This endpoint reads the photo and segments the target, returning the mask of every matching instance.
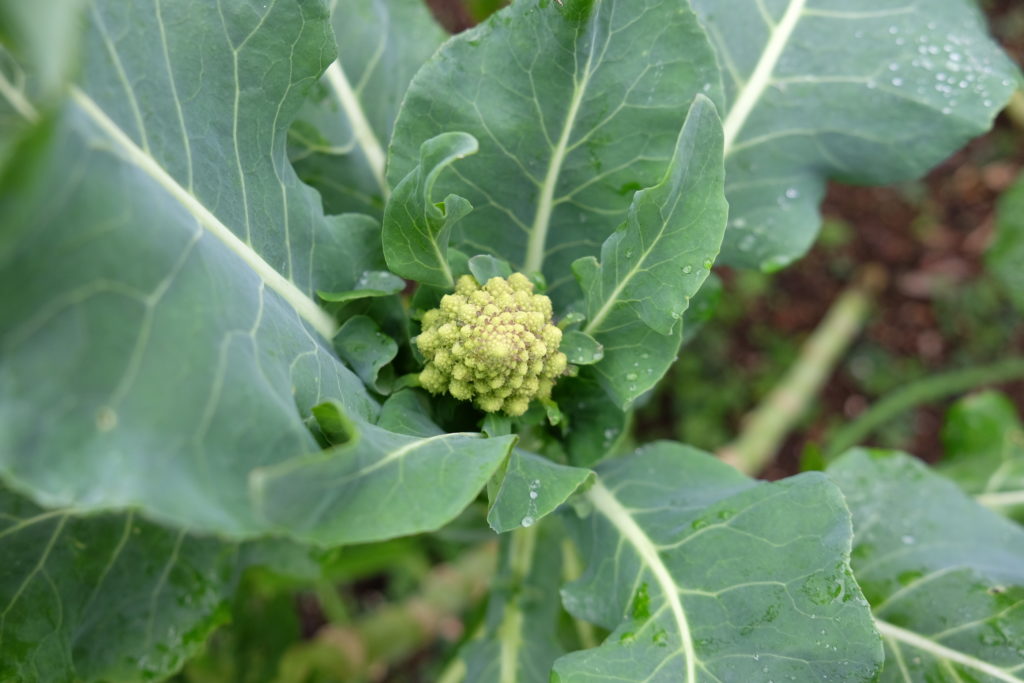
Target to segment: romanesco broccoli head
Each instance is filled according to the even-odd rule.
[[[552,323],[552,304],[547,296],[533,293],[533,284],[524,275],[517,273],[507,278],[494,277],[481,287],[471,275],[459,278],[454,293],[443,297],[439,307],[425,313],[422,322],[422,332],[415,340],[427,362],[419,378],[422,386],[434,394],[447,392],[459,400],[471,400],[481,409],[488,412],[502,411],[511,416],[523,415],[533,398],[549,399],[555,379],[567,368],[567,357],[557,350],[562,338],[561,330]]]

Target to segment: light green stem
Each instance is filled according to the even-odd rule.
[[[832,306],[825,318],[802,347],[795,363],[755,410],[748,415],[742,432],[736,440],[719,451],[719,456],[742,472],[753,475],[758,473],[771,461],[787,435],[804,415],[812,399],[818,394],[839,360],[860,331],[870,310],[873,295],[881,286],[885,276],[875,269],[866,269],[858,284],[844,292]]]

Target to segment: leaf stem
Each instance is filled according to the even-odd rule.
[[[833,459],[849,448],[861,443],[882,425],[914,407],[968,391],[981,386],[1015,380],[1024,378],[1024,358],[1011,358],[990,365],[960,369],[927,377],[907,385],[883,398],[851,422],[836,431],[824,451],[826,460]]]
[[[822,321],[803,345],[796,361],[756,409],[747,416],[743,430],[736,440],[718,451],[721,458],[741,471],[751,475],[757,474],[771,461],[787,435],[804,415],[812,399],[819,393],[841,357],[859,333],[871,309],[874,296],[883,286],[885,275],[879,266],[866,266],[858,278],[858,283],[841,294]]]
[[[563,577],[567,583],[577,580],[582,575],[583,569],[582,562],[575,544],[569,538],[562,541]],[[593,625],[585,620],[574,618],[573,621],[582,649],[591,649],[598,646],[599,642]]]
[[[365,115],[358,97],[352,88],[338,60],[336,60],[326,70],[325,77],[346,114],[355,140],[360,147],[385,200],[389,197],[390,191],[385,176],[386,155],[383,147],[376,136]]]

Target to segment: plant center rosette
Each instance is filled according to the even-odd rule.
[[[551,300],[546,296],[534,293],[532,281],[516,272],[507,278],[493,277],[482,286],[471,276],[465,275],[458,280],[454,293],[443,297],[438,308],[429,311],[423,316],[422,331],[415,341],[427,363],[420,375],[420,384],[434,395],[447,392],[457,399],[471,401],[482,410],[489,412],[503,411],[510,416],[523,415],[532,399],[549,399],[555,380],[567,369],[567,356],[558,350],[562,337],[561,330],[553,324]]]

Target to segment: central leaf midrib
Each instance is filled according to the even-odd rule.
[[[249,245],[244,242],[192,194],[179,184],[157,161],[138,146],[102,109],[88,94],[77,88],[72,88],[71,97],[81,110],[125,152],[125,160],[133,164],[147,175],[176,200],[192,215],[202,228],[219,240],[236,255],[271,289],[284,299],[296,313],[326,339],[330,341],[336,330],[335,321],[309,297],[268,263]]]
[[[546,175],[542,184],[533,222],[530,229],[525,260],[523,266],[525,273],[542,272],[545,255],[547,237],[554,205],[554,196],[562,166],[568,151],[569,141],[578,116],[580,107],[591,77],[596,40],[592,39],[586,62],[579,82],[575,84],[574,90],[559,139],[552,153]],[[596,14],[598,1],[592,11]]]
[[[780,22],[774,27],[754,70],[740,92],[723,123],[725,157],[729,156],[734,142],[769,84],[778,62],[794,31],[808,0],[791,0]],[[725,50],[724,44],[721,49]]]
[[[696,682],[696,669],[697,659],[691,633],[679,594],[679,588],[650,538],[636,522],[629,512],[601,482],[596,482],[586,495],[596,507],[634,548],[643,564],[648,567],[667,602],[678,627],[685,661],[687,683]]]

